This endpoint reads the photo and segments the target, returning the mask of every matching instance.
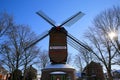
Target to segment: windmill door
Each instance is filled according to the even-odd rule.
[[[62,72],[57,73],[59,72],[52,72],[51,75],[51,80],[66,80],[66,73]]]
[[[52,75],[51,78],[51,80],[66,80],[66,79],[65,75]]]

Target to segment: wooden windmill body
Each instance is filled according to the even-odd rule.
[[[67,49],[67,36],[66,38],[67,34],[67,31],[62,27],[63,28],[59,28],[57,27],[58,28],[54,27],[50,30],[49,35],[50,33],[49,46],[49,53],[50,61],[55,64],[66,63],[67,59],[67,54],[68,56]]]

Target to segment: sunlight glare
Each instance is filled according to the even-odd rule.
[[[111,32],[107,35],[109,35],[110,39],[112,39],[112,40],[117,36],[115,32]]]

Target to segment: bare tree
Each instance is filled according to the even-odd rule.
[[[116,7],[113,7],[113,8],[106,10],[98,15],[99,16],[96,16],[93,22],[93,24],[92,28],[89,28],[89,29],[85,35],[89,41],[90,43],[89,47],[90,46],[92,50],[91,52],[96,56],[96,57],[105,67],[107,71],[109,79],[109,80],[113,80],[111,72],[112,68],[111,67],[113,63],[114,65],[114,60],[118,52],[118,49],[115,49],[115,45],[114,47],[113,44],[110,39],[108,35],[109,32],[114,30],[117,31],[118,31],[118,27],[120,27],[120,14],[117,14],[117,12],[120,12],[120,8]],[[119,15],[119,19],[118,17]]]
[[[78,71],[82,72],[84,67],[84,64],[82,59],[80,55],[76,55],[75,58],[74,62],[76,67],[77,67]]]
[[[26,68],[29,67],[30,65],[37,64],[35,63],[39,61],[37,61],[38,56],[37,58],[39,51],[38,47],[35,46],[31,48],[24,52],[22,61],[24,62],[22,63],[24,66],[24,70],[28,69]]]
[[[66,64],[67,63],[68,64],[72,64],[74,60],[72,59],[75,59],[71,57],[73,57],[72,53],[68,53],[67,60]]]
[[[44,69],[48,63],[50,63],[50,62],[48,53],[49,52],[44,50],[40,52],[38,56],[39,60],[39,64],[37,64],[41,66],[39,67],[42,69]]]
[[[38,51],[39,53],[38,48],[35,48],[34,46],[25,51],[24,50],[24,49],[28,43],[29,44],[35,37],[35,34],[32,32],[30,30],[27,26],[21,25],[17,26],[14,26],[12,27],[10,32],[8,32],[7,37],[7,39],[1,47],[2,49],[1,53],[2,51],[1,57],[2,55],[1,61],[12,71],[16,69],[20,69],[18,68],[25,66],[23,67],[27,66],[26,67],[30,64],[32,63],[33,59],[35,59],[37,55]]]
[[[13,17],[5,12],[1,12],[0,11],[0,56],[2,52],[1,51],[3,51],[1,48],[3,46],[1,46],[5,39],[6,39],[5,36],[6,34],[10,29],[13,25]],[[0,62],[2,66],[2,62],[0,60]],[[2,57],[1,56],[1,58],[2,58]]]
[[[80,48],[79,53],[74,57],[76,57],[75,60],[76,65],[79,69],[81,73],[82,72],[85,66],[89,64],[89,63],[95,59],[96,58],[92,55],[94,54],[90,54],[92,53],[87,50],[82,48]]]
[[[0,15],[0,36],[1,38],[4,34],[5,36],[5,33],[9,30],[12,25],[13,27],[13,17],[5,12],[1,12]]]

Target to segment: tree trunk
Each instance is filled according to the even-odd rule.
[[[108,78],[108,80],[113,80],[113,78],[110,70],[107,70]]]

